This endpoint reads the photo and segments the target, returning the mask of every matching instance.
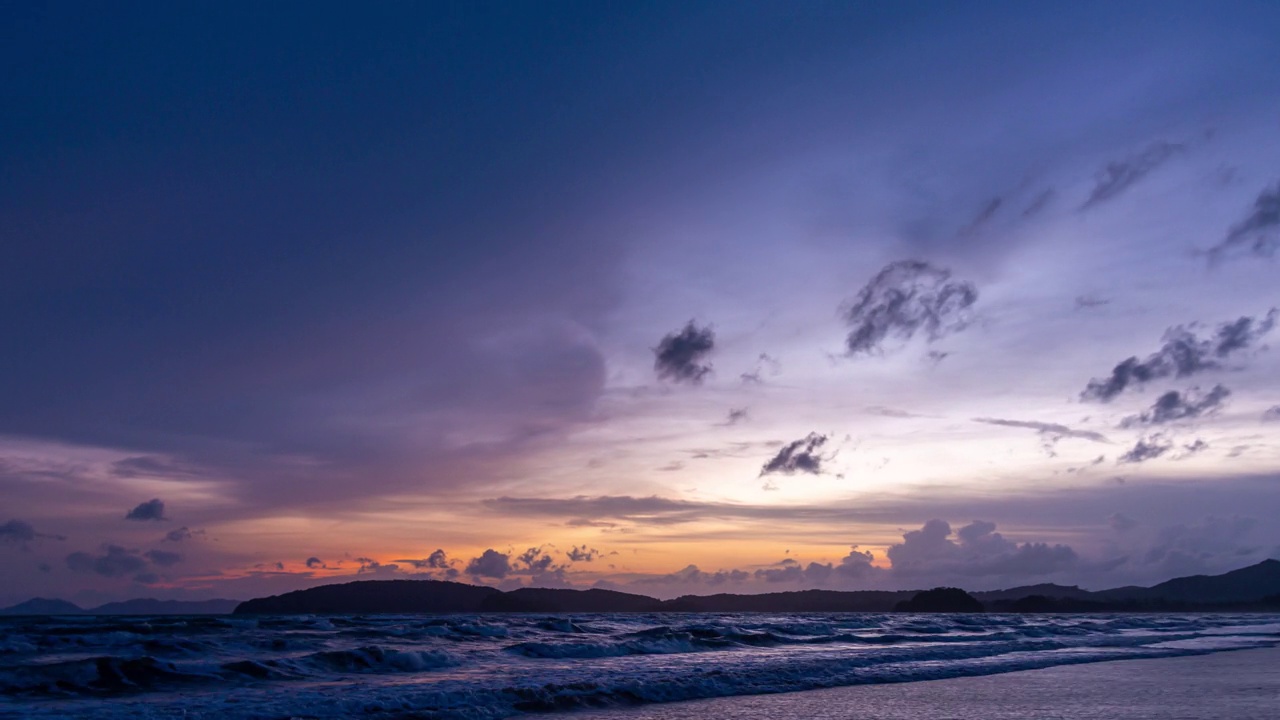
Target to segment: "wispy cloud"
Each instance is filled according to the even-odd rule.
[[[1232,391],[1219,383],[1207,393],[1201,393],[1198,388],[1193,388],[1183,393],[1176,391],[1169,391],[1159,397],[1149,409],[1139,414],[1128,416],[1122,420],[1119,427],[1126,428],[1139,426],[1160,425],[1183,420],[1189,420],[1216,413],[1224,404]]]
[[[973,422],[1000,426],[1029,429],[1035,431],[1039,434],[1056,439],[1067,438],[1082,439],[1102,443],[1110,443],[1106,436],[1094,431],[1074,429],[1061,424],[1032,421],[1025,421],[995,418],[973,418]]]
[[[1131,449],[1118,457],[1117,464],[1135,464],[1140,463],[1163,456],[1173,448],[1173,444],[1161,435],[1157,434],[1139,439]]]
[[[951,271],[917,260],[906,260],[893,263],[885,267],[842,308],[842,316],[849,329],[845,344],[847,353],[852,356],[882,351],[888,338],[908,340],[921,332],[931,341],[965,328],[969,320],[968,311],[978,298],[978,291],[972,283],[952,279]]]
[[[712,365],[703,361],[715,348],[715,335],[710,327],[698,327],[691,319],[682,330],[665,335],[653,350],[655,357],[654,368],[659,378],[699,385],[712,371]]]
[[[1184,144],[1157,141],[1138,152],[1123,159],[1110,162],[1096,174],[1094,187],[1085,203],[1080,207],[1083,210],[1116,198],[1172,158],[1186,149]]]
[[[777,454],[765,463],[760,472],[760,476],[775,474],[791,475],[796,473],[821,474],[824,459],[819,453],[819,449],[829,440],[826,435],[812,432],[804,438],[789,443],[779,450]]]
[[[1186,377],[1210,370],[1221,369],[1223,360],[1258,344],[1259,340],[1273,329],[1280,311],[1273,307],[1266,315],[1259,318],[1244,315],[1236,320],[1220,324],[1212,334],[1202,339],[1194,329],[1186,326],[1175,326],[1166,331],[1161,348],[1143,360],[1133,356],[1116,365],[1108,377],[1091,379],[1081,394],[1081,400],[1108,402],[1132,386],[1139,386],[1151,381],[1171,377]]]
[[[1260,257],[1272,257],[1280,245],[1280,237],[1274,233],[1280,228],[1280,183],[1261,191],[1247,215],[1231,227],[1221,241],[1208,250],[1208,256],[1211,263],[1215,264],[1232,256],[1249,255]]]

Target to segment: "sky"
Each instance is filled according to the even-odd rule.
[[[1280,8],[1273,3],[763,2],[175,4],[8,6],[0,23],[0,556],[0,603],[52,596],[89,604],[125,598],[247,598],[353,579],[434,578],[499,586],[602,587],[662,596],[808,589],[912,589],[948,584],[979,590],[1053,581],[1096,589],[1234,569],[1280,554],[1280,288]]]

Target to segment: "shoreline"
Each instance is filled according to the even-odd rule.
[[[1147,720],[1272,720],[1280,707],[1280,645],[1271,647],[1216,651],[1208,654],[1160,658],[1127,658],[959,678],[848,686],[784,693],[727,697],[564,714],[582,720],[704,720],[708,718],[734,718],[744,720],[771,720],[775,718],[803,718],[815,720],[931,720],[935,718],[982,718],[986,720],[1112,720],[1119,717]]]

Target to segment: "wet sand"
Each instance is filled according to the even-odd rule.
[[[578,720],[700,720],[708,718],[732,718],[744,720],[812,719],[819,720],[1105,720],[1120,718],[1139,720],[1275,720],[1280,717],[1280,648],[1265,648],[1177,658],[1122,660],[1063,666],[987,676],[904,683],[859,686],[770,695],[725,698],[573,714]]]

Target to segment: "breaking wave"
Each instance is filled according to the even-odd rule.
[[[527,713],[974,675],[1121,658],[1165,657],[1280,644],[1280,617],[1260,615],[1018,615],[932,616],[853,614],[749,615],[615,615],[580,616],[363,616],[231,618],[64,618],[0,620],[0,716],[88,718],[163,717],[396,717],[490,719]]]

